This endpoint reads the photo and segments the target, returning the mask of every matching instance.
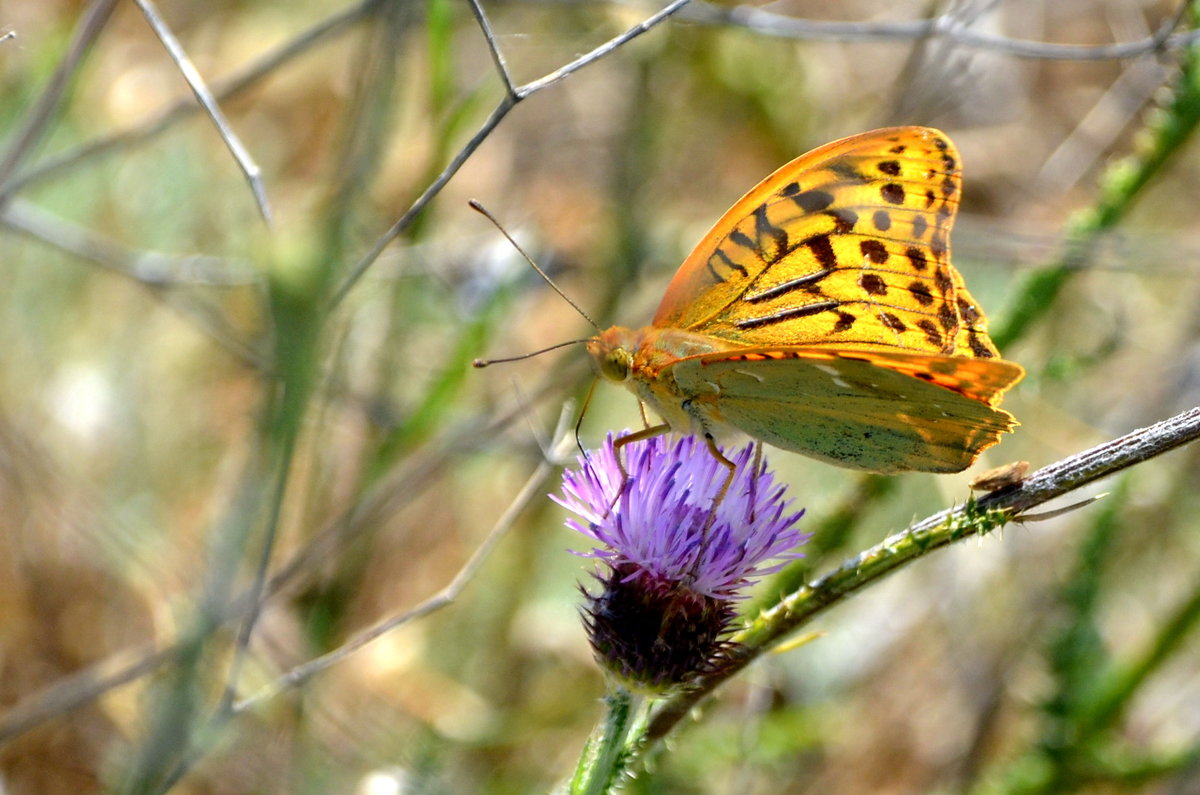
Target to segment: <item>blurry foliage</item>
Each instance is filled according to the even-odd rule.
[[[383,792],[381,780],[406,780],[414,792],[544,792],[567,775],[598,712],[603,685],[578,624],[576,582],[589,579],[556,507],[536,499],[455,604],[394,631],[308,682],[229,720],[210,721],[236,656],[236,629],[211,632],[223,608],[252,585],[268,529],[276,528],[270,571],[290,573],[264,605],[237,685],[242,696],[441,588],[478,545],[542,456],[538,444],[568,398],[583,396],[591,376],[577,348],[475,373],[471,358],[527,351],[590,332],[465,202],[480,198],[599,323],[647,321],[673,268],[727,206],[780,163],[826,140],[884,124],[934,124],[952,134],[965,158],[965,206],[954,240],[957,263],[998,329],[1028,317],[1003,353],[1030,371],[1006,405],[1023,423],[980,467],[1026,458],[1037,466],[1193,405],[1200,390],[1200,245],[1195,226],[1200,167],[1192,141],[1162,160],[1118,223],[1066,224],[1074,212],[1106,206],[1113,183],[1096,184],[1109,161],[1141,151],[1179,97],[1179,52],[1096,62],[1023,59],[937,40],[801,41],[675,19],[520,105],[338,305],[333,289],[481,125],[503,90],[468,4],[454,0],[409,0],[351,6],[311,0],[286,3],[162,3],[161,12],[213,86],[332,14],[362,9],[221,104],[263,171],[276,222],[268,229],[212,124],[195,113],[156,134],[68,161],[20,184],[3,208],[0,407],[0,709],[28,703],[82,671],[102,674],[170,645],[172,662],[0,741],[0,782],[7,793],[148,790],[182,772],[175,792]],[[824,637],[758,663],[658,754],[631,792],[1188,792],[1200,775],[1200,649],[1194,628],[1200,567],[1200,453],[1192,446],[1096,489],[1113,492],[1099,506],[941,551],[832,611],[815,626]],[[133,3],[120,5],[84,60],[39,146],[15,171],[19,180],[100,137],[136,127],[189,93]],[[826,569],[924,514],[966,498],[970,474],[872,479],[777,452],[770,459],[808,510],[808,572]],[[595,3],[484,2],[517,82],[538,78],[656,10]],[[1141,39],[1177,12],[1173,2],[932,4],[1012,37],[1080,43]],[[0,23],[19,36],[0,45],[0,131],[10,143],[57,67],[86,3],[0,0]],[[784,0],[769,10],[796,18],[902,19],[927,5]],[[631,397],[600,386],[583,421],[583,442],[640,422]],[[1154,79],[1121,80],[1136,67]]]

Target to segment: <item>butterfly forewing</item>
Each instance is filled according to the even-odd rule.
[[[779,169],[735,204],[679,269],[665,296],[653,324],[679,327],[749,345],[796,345],[826,343],[875,346],[960,356],[991,357],[997,354],[986,334],[986,322],[950,262],[949,237],[961,190],[959,155],[950,140],[938,131],[918,126],[876,130],[820,147]]]

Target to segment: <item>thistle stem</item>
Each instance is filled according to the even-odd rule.
[[[593,732],[583,750],[569,789],[570,795],[602,795],[611,792],[625,770],[629,757],[625,744],[640,699],[623,686],[614,683],[605,697],[606,714],[602,724]]]

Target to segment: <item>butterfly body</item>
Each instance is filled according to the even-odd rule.
[[[928,128],[902,127],[873,131],[825,145],[781,167],[733,206],[685,261],[672,280],[651,326],[635,330],[616,325],[589,341],[588,349],[602,375],[628,387],[675,431],[722,439],[736,430],[766,443],[850,468],[889,473],[906,471],[957,472],[1017,424],[1011,415],[998,408],[1003,393],[1024,375],[1021,366],[1001,359],[987,335],[985,317],[949,260],[949,235],[961,189],[958,154],[944,134]]]
[[[640,400],[654,411],[675,431],[724,438],[724,424],[718,413],[714,415],[714,403],[709,390],[686,392],[668,372],[676,363],[690,358],[733,349],[732,344],[718,338],[677,329],[649,326],[637,330],[615,325],[589,341],[587,347],[601,374],[612,381],[625,384]]]

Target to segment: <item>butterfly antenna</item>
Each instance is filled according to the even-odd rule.
[[[598,324],[577,304],[561,290],[542,268],[527,254],[491,213],[476,200],[470,199],[468,203],[470,207],[484,216],[490,221],[550,287],[566,301],[581,316],[598,331],[602,331]]]
[[[590,341],[584,338],[563,342],[535,351],[528,353],[510,357],[491,359],[473,359],[472,366],[476,368],[484,368],[494,364],[514,362],[530,358],[554,350],[572,345],[584,343]]]

